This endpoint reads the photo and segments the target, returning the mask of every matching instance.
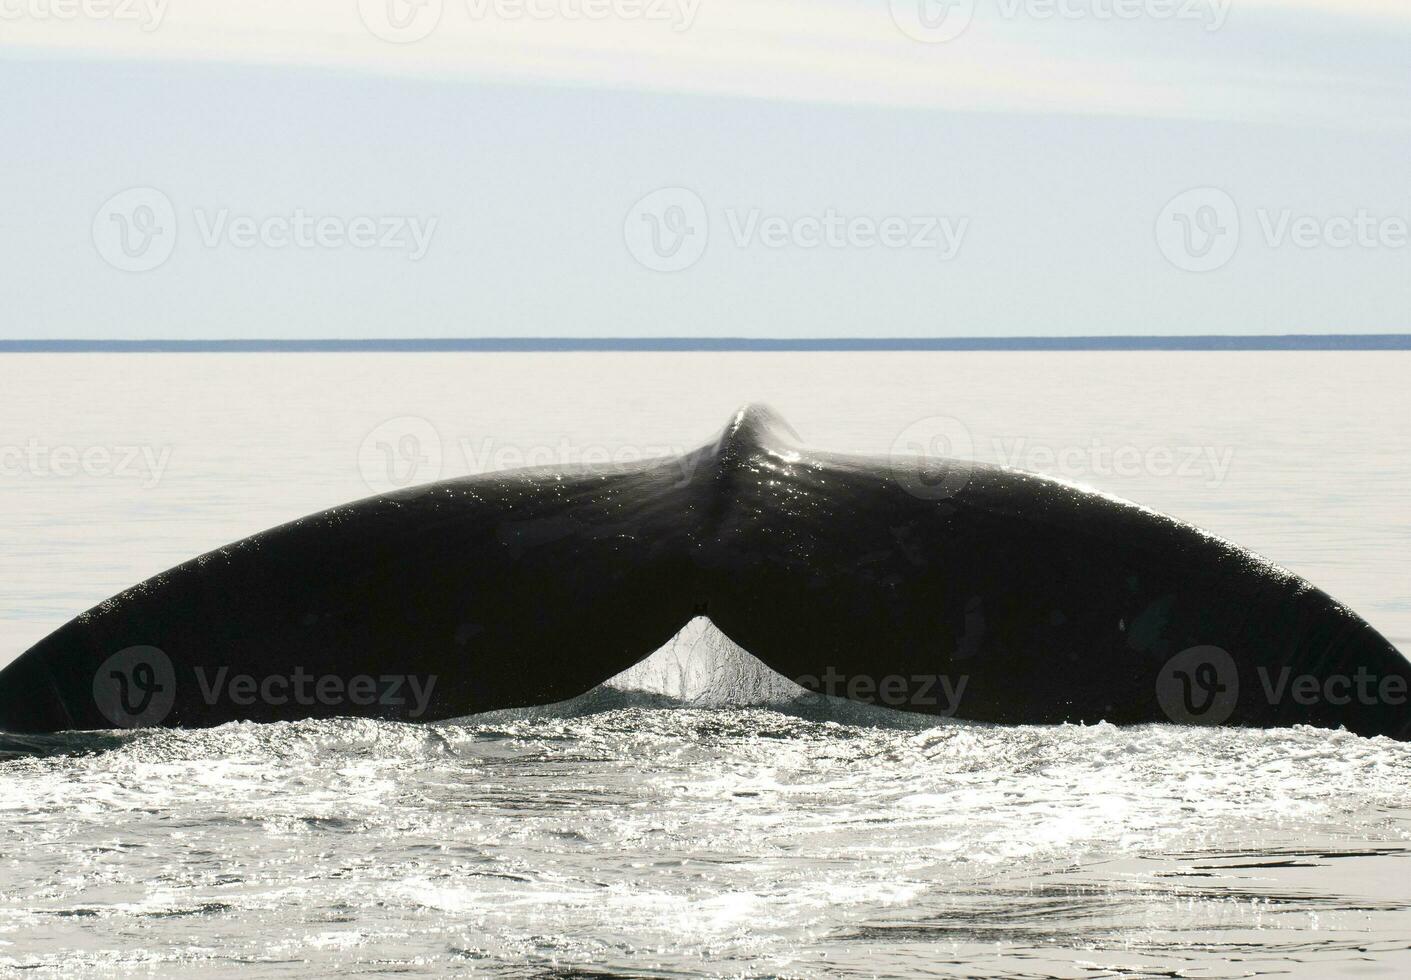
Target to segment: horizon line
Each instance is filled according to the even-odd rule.
[[[157,339],[99,339],[0,340],[0,353],[192,353],[437,352],[512,353],[587,352],[746,352],[989,351],[1118,351],[1411,350],[1411,334],[1288,334],[1260,336],[1236,335],[1163,335],[870,338],[626,337],[541,337],[314,339],[223,339],[201,340]]]

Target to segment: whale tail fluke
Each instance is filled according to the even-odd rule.
[[[921,713],[1006,723],[1174,721],[1242,725],[1311,724],[1411,739],[1406,693],[1411,665],[1366,622],[1299,578],[1180,521],[1057,481],[961,459],[916,461],[827,454],[808,449],[779,415],[759,405],[737,411],[716,439],[679,458],[624,466],[499,472],[415,487],[312,515],[203,555],[128,590],[69,622],[0,673],[0,728],[25,732],[354,716],[425,721],[562,701],[581,695],[663,647],[698,618],[779,674],[828,695]]]

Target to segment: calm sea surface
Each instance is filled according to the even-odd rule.
[[[989,728],[832,704],[802,709],[782,685],[729,661],[739,699],[720,701],[719,671],[701,670],[700,657],[660,656],[582,703],[427,727],[345,721],[20,739],[0,735],[0,974],[23,976],[255,976],[480,974],[502,976],[1104,976],[1409,975],[1411,962],[1411,746],[1309,729],[1263,732],[1145,727]],[[0,666],[86,607],[181,560],[289,519],[397,485],[521,464],[617,461],[691,448],[711,438],[741,402],[768,402],[814,447],[884,453],[898,443],[943,432],[952,450],[1089,484],[1193,522],[1274,559],[1346,602],[1401,647],[1411,651],[1411,360],[1406,353],[1117,353],[0,355]]]

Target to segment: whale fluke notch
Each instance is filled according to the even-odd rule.
[[[785,703],[806,694],[796,683],[768,669],[756,658],[719,630],[707,615],[693,618],[662,646],[640,662],[605,682],[610,687],[665,697],[679,704],[695,707],[717,707],[729,705],[758,706]]]
[[[797,449],[802,441],[797,433],[780,414],[768,406],[758,403],[750,403],[740,407],[721,433],[716,444],[716,456],[724,462],[745,458],[761,450]]]
[[[787,679],[832,677],[837,695],[912,711],[1001,723],[1186,721],[1265,726],[1305,724],[1411,739],[1411,664],[1368,624],[1317,588],[1235,546],[1154,512],[1042,477],[964,461],[942,488],[903,484],[889,460],[815,452],[770,409],[752,404],[736,412],[716,439],[675,461],[652,461],[613,470],[539,468],[456,479],[355,502],[271,529],[184,563],[120,594],[60,627],[0,673],[0,728],[21,733],[150,725],[191,727],[344,715],[425,721],[566,701],[624,671],[701,621]],[[1320,684],[1369,675],[1402,697],[1301,700],[1267,695],[1270,677],[1312,678]]]

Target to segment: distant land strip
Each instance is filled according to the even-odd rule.
[[[783,352],[958,351],[1358,351],[1411,350],[1411,334],[1307,335],[1262,336],[1206,335],[1168,336],[859,338],[757,338],[725,337],[563,338],[537,337],[382,339],[83,340],[0,340],[0,353],[170,353],[447,352],[505,353],[582,352]]]

